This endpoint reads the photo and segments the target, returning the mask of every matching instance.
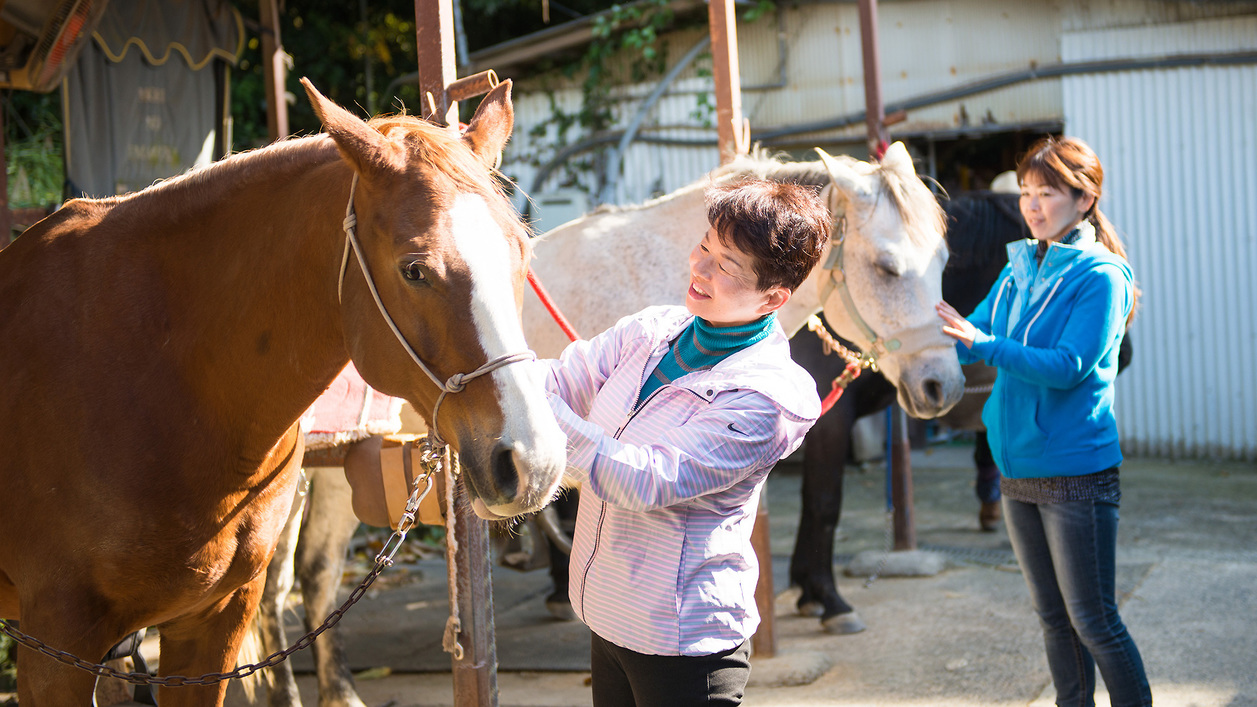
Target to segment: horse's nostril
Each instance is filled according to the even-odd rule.
[[[927,379],[923,384],[923,391],[926,399],[936,406],[941,406],[944,401],[944,390],[943,386],[939,381],[932,379]]]
[[[507,502],[514,500],[518,493],[518,486],[519,474],[516,465],[516,456],[512,447],[504,444],[499,444],[494,451],[492,469],[498,492],[502,501]]]

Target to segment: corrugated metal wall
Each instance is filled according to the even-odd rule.
[[[889,105],[929,93],[1061,60],[1059,39],[1062,28],[1114,28],[1257,12],[1254,0],[1203,2],[1151,0],[1029,0],[1017,4],[975,0],[910,0],[881,3],[879,17],[883,100]],[[820,2],[789,5],[752,23],[738,23],[739,60],[743,90],[743,113],[757,131],[771,131],[852,116],[865,108],[857,2]],[[642,124],[640,135],[707,141],[711,147],[633,143],[624,160],[621,180],[613,198],[616,203],[638,202],[689,183],[718,164],[712,115],[700,109],[699,95],[711,97],[710,58],[703,58],[682,74]],[[578,186],[597,198],[604,150],[578,152],[542,184],[534,185],[535,174],[564,148],[590,138],[575,124],[560,136],[554,126],[555,107],[571,117],[580,107],[578,80],[553,75],[516,77],[517,131],[505,157],[504,169],[526,190]],[[989,132],[1060,121],[1062,113],[1060,79],[1049,77],[910,111],[906,121],[892,127],[894,135],[919,135],[974,130]],[[863,144],[865,128],[861,120],[849,126],[795,135],[778,144],[802,155],[813,145]],[[611,89],[620,102],[613,107],[616,127],[625,127],[655,83],[626,84]],[[707,31],[701,26],[667,34],[668,67],[677,61]],[[608,76],[629,77],[627,56],[613,60]]]
[[[1114,73],[1064,78],[1063,93],[1066,133],[1085,139],[1097,152],[1106,166],[1105,195],[1101,205],[1127,241],[1131,261],[1143,290],[1142,310],[1133,329],[1134,361],[1117,385],[1119,422],[1124,445],[1133,453],[1178,457],[1212,457],[1257,460],[1257,117],[1257,67],[1250,64]],[[1066,33],[1062,40],[1062,55],[1066,61],[1248,50],[1257,49],[1257,16],[1113,30]]]

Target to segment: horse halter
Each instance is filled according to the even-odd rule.
[[[384,305],[369,269],[356,232],[357,219],[354,207],[354,197],[359,174],[355,171],[353,175],[343,228],[346,239],[338,280],[338,301],[342,298],[343,283],[347,268],[349,253],[351,246],[373,298],[383,318],[399,342],[414,362],[441,391],[433,408],[431,436],[432,442],[438,446],[446,445],[438,431],[438,414],[440,406],[447,394],[458,393],[464,389],[468,381],[515,362],[535,360],[537,356],[532,350],[498,355],[470,373],[456,373],[443,383],[421,359],[403,335]]]
[[[844,268],[843,254],[846,234],[846,216],[844,211],[834,218],[831,239],[833,243],[830,252],[821,267],[829,273],[821,285],[820,301],[822,308],[835,290],[840,294],[843,306],[849,318],[853,321],[869,344],[858,359],[862,368],[871,368],[876,372],[878,359],[903,347],[905,341],[910,343],[925,342],[938,338],[939,329],[937,325],[930,324],[898,330],[890,339],[877,335],[860,314],[849,288]]]

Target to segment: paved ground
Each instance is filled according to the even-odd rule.
[[[795,593],[784,584],[796,521],[801,480],[796,469],[778,469],[768,482],[776,588],[777,657],[753,659],[753,676],[745,704],[749,707],[832,705],[1011,705],[1045,707],[1054,703],[1038,628],[1005,533],[978,532],[969,446],[951,445],[912,454],[919,547],[946,556],[947,570],[926,578],[880,578],[866,588],[864,578],[840,576],[840,589],[870,625],[866,633],[832,637],[821,632],[815,620],[793,615]],[[1144,655],[1157,704],[1188,707],[1257,705],[1257,606],[1250,589],[1257,584],[1257,465],[1133,460],[1123,470],[1124,495],[1118,549],[1118,584],[1123,616]],[[439,652],[439,624],[443,622],[444,566],[437,558],[411,567],[413,581],[380,591],[364,610],[345,619],[348,648],[360,673],[358,688],[369,706],[403,707],[453,704],[448,658]],[[550,585],[544,570],[522,573],[503,568],[494,572],[500,705],[588,706],[586,629],[548,619],[541,602]],[[847,474],[847,504],[839,534],[840,567],[859,552],[884,550],[886,537],[883,469],[876,465],[868,471]],[[792,673],[819,675],[810,685],[773,685]],[[308,704],[315,702],[312,676],[299,679]]]
[[[795,593],[784,584],[799,506],[800,475],[787,465],[770,476],[769,495],[776,590],[777,657],[753,659],[753,675],[745,703],[748,707],[902,705],[952,707],[989,706],[1048,707],[1053,701],[1039,630],[1004,531],[978,532],[970,446],[950,445],[912,454],[918,546],[945,555],[948,569],[924,578],[883,577],[866,587],[864,578],[839,576],[840,589],[867,621],[868,631],[847,637],[822,634],[816,620],[793,615]],[[1251,588],[1257,585],[1257,465],[1133,460],[1124,467],[1117,581],[1124,619],[1143,653],[1157,705],[1173,707],[1257,707],[1257,607]],[[449,659],[438,646],[445,615],[445,569],[439,555],[390,571],[341,624],[363,698],[370,707],[433,707],[453,704]],[[550,584],[545,569],[524,573],[501,567],[493,572],[501,706],[574,707],[589,705],[587,631],[582,625],[552,621],[542,605]],[[887,547],[883,469],[875,464],[867,472],[849,471],[836,565],[840,571],[856,554]],[[306,705],[317,704],[313,676],[298,679]],[[814,679],[807,684],[781,685],[792,674]],[[243,705],[239,689],[233,687],[229,707]],[[289,629],[296,635],[299,607],[293,607]],[[295,665],[309,670],[309,658],[301,654]]]

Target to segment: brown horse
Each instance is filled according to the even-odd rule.
[[[518,317],[530,248],[522,224],[489,173],[514,123],[507,81],[490,93],[461,137],[406,116],[363,122],[303,83],[329,134],[282,142],[123,197],[72,201],[0,252],[0,597],[0,618],[20,620],[20,629],[54,647],[95,662],[120,638],[144,626],[160,628],[161,674],[192,676],[230,670],[263,588],[264,571],[289,512],[303,449],[296,421],[351,358],[372,387],[412,402],[460,453],[469,499],[484,517],[503,517],[536,510],[553,496],[564,466],[564,439],[545,403],[542,381],[532,365],[505,365],[527,350]],[[22,706],[90,704],[95,676],[23,648],[17,689]],[[224,684],[159,689],[162,706],[222,704]],[[488,361],[496,369],[465,381]]]

